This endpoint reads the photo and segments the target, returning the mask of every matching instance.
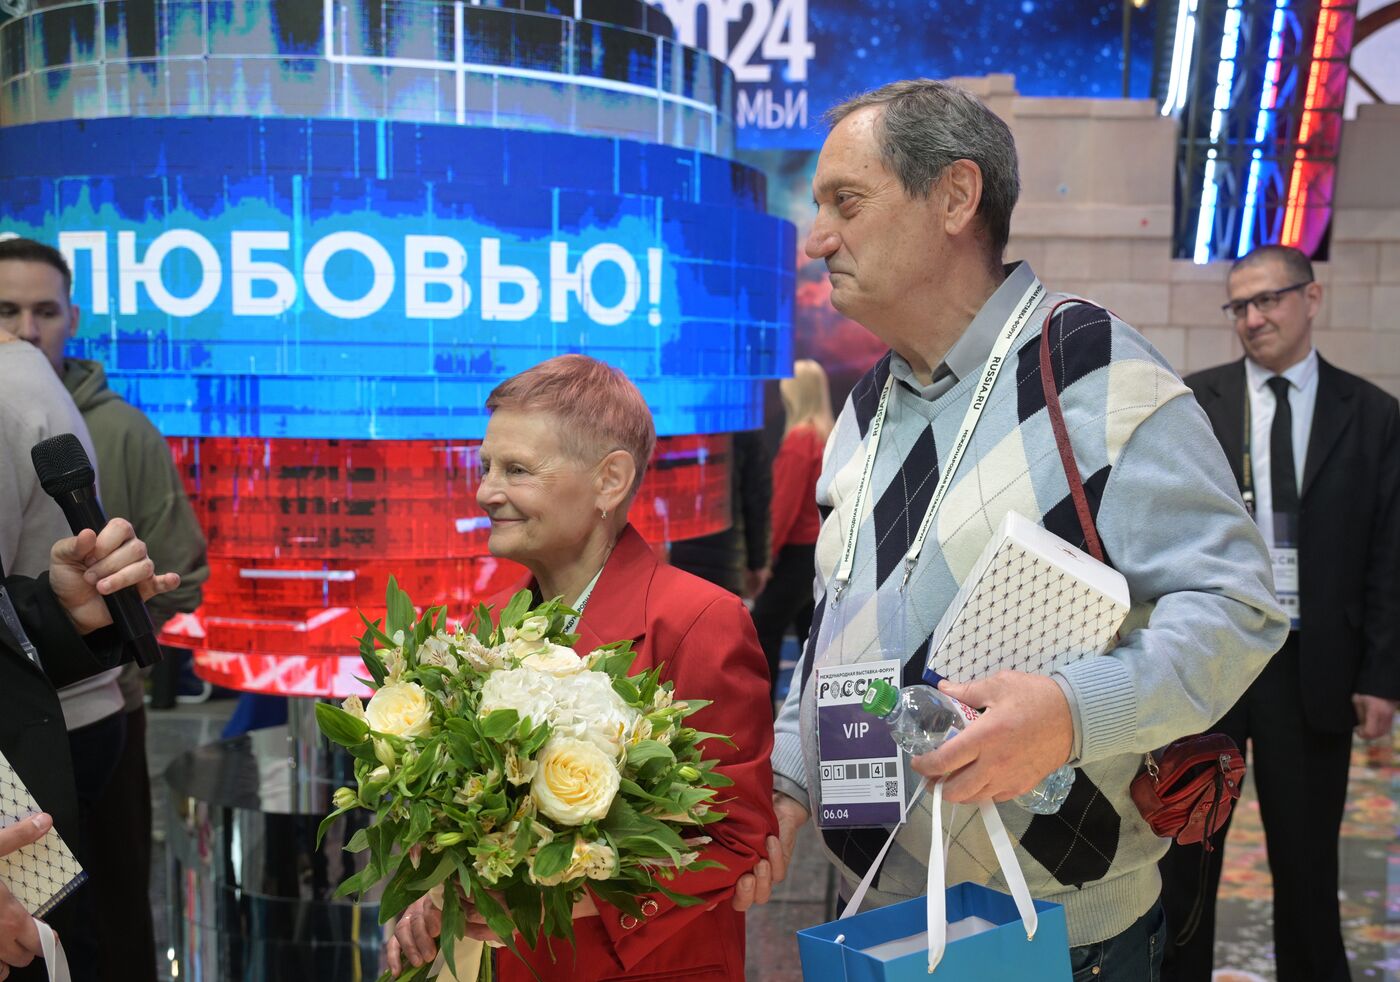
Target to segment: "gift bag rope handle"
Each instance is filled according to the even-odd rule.
[[[71,976],[65,953],[55,931],[44,921],[36,919],[42,952],[48,975],[49,982],[71,982]]]

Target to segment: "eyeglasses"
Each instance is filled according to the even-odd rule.
[[[1247,316],[1248,307],[1252,305],[1262,314],[1266,314],[1278,306],[1285,294],[1305,287],[1314,281],[1309,280],[1297,283],[1277,290],[1265,291],[1248,298],[1240,300],[1233,300],[1220,307],[1228,319],[1239,321]]]

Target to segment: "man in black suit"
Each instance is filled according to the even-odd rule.
[[[98,535],[88,530],[53,545],[49,571],[36,579],[0,574],[0,750],[67,843],[78,840],[78,808],[65,725],[55,688],[120,664],[125,651],[102,598],[126,586],[137,586],[143,599],[173,589],[179,582],[178,574],[155,575],[144,545],[125,519],[112,519]],[[10,965],[0,962],[0,978],[24,979],[45,977],[37,967],[9,972]],[[0,950],[26,964],[24,953],[0,938]],[[61,903],[49,919],[62,935],[65,904]]]
[[[1307,257],[1296,249],[1264,245],[1238,261],[1229,273],[1226,312],[1244,346],[1246,358],[1186,378],[1213,426],[1274,558],[1275,591],[1294,622],[1289,638],[1254,684],[1215,727],[1244,747],[1248,738],[1273,880],[1275,957],[1279,982],[1332,982],[1350,979],[1341,933],[1338,897],[1338,844],[1354,729],[1366,741],[1389,736],[1400,692],[1400,414],[1395,397],[1321,359],[1312,346],[1312,324],[1323,296]],[[1208,982],[1212,969],[1215,899],[1227,826],[1213,838],[1217,848],[1203,858],[1199,847],[1173,846],[1161,864],[1169,932],[1163,980]],[[1203,904],[1199,927],[1183,945],[1174,942],[1198,902]]]

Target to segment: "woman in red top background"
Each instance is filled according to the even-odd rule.
[[[773,465],[770,568],[765,572],[766,584],[756,598],[751,615],[769,666],[770,686],[776,696],[780,652],[786,628],[793,626],[800,646],[805,643],[813,612],[815,550],[820,524],[815,498],[816,483],[821,471],[824,448],[834,424],[828,376],[819,364],[812,360],[797,360],[793,377],[779,382],[786,418],[784,437]]]

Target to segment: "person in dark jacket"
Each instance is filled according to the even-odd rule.
[[[1236,704],[1211,728],[1249,749],[1272,880],[1274,957],[1279,982],[1346,982],[1351,976],[1341,921],[1339,841],[1355,735],[1363,740],[1390,739],[1400,688],[1400,403],[1373,383],[1331,365],[1314,347],[1313,322],[1324,300],[1308,256],[1291,247],[1265,244],[1233,263],[1223,311],[1243,346],[1245,357],[1185,378],[1207,416],[1272,557],[1278,603],[1290,615],[1291,629],[1283,646]],[[1216,847],[1203,857],[1200,847],[1173,845],[1162,861],[1163,894],[1171,940],[1165,950],[1162,978],[1168,982],[1210,982],[1214,965],[1215,905],[1229,820],[1211,838]],[[1184,930],[1198,908],[1200,920],[1193,933]]]
[[[177,613],[191,613],[201,604],[203,583],[209,575],[205,540],[165,440],[148,418],[109,388],[101,362],[65,357],[66,344],[78,332],[81,310],[71,302],[72,273],[62,253],[46,244],[18,237],[0,243],[0,308],[16,308],[9,329],[41,351],[74,401],[89,432],[96,455],[99,494],[107,515],[126,517],[149,547],[152,560],[162,569],[180,573],[180,587],[150,603],[149,613],[157,631]],[[104,787],[84,814],[85,836],[90,845],[90,872],[101,917],[96,919],[98,942],[108,964],[121,967],[108,982],[157,982],[154,927],[148,898],[152,848],[152,794],[147,764],[145,682],[141,668],[129,662],[118,677],[124,708],[126,738]],[[21,316],[19,300],[10,291],[39,302],[33,316]],[[172,657],[160,666],[168,674],[179,674],[179,657]]]
[[[143,599],[174,589],[179,583],[178,573],[155,574],[144,543],[135,534],[129,522],[116,517],[98,534],[89,531],[58,541],[52,549],[49,571],[35,578],[0,573],[0,727],[0,750],[43,810],[52,817],[54,827],[69,844],[78,841],[78,805],[65,725],[55,689],[120,664],[127,656],[102,598],[126,586],[137,586]],[[12,965],[9,979],[45,979],[41,968]],[[68,904],[61,904],[48,919],[63,937]],[[15,952],[1,943],[0,950]]]
[[[731,527],[707,536],[675,542],[670,549],[670,564],[708,581],[742,597],[754,597],[762,590],[764,573],[770,561],[769,541],[770,505],[772,494],[771,458],[761,430],[732,433],[731,470]]]

